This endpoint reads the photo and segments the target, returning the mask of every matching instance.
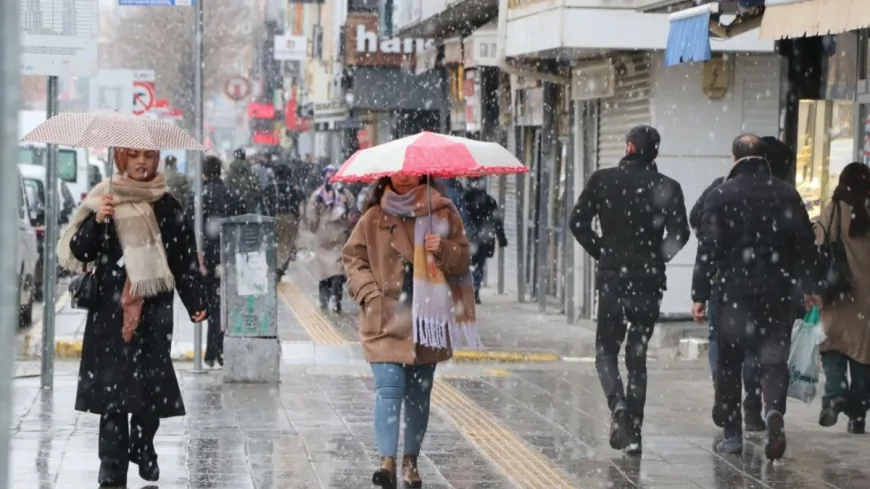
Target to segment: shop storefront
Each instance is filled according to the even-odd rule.
[[[835,35],[820,36],[818,40],[821,54],[817,98],[800,98],[797,109],[797,123],[795,183],[812,218],[817,218],[821,208],[830,200],[843,168],[853,161],[870,163],[870,93],[866,93],[868,75],[867,70],[867,35],[856,30]]]

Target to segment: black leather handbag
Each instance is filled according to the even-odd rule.
[[[824,274],[822,300],[827,304],[843,298],[852,292],[852,275],[848,265],[846,249],[841,239],[842,234],[841,223],[841,202],[835,202],[833,206],[831,224],[827,230],[821,225],[824,232],[824,241],[820,247],[820,256]],[[836,233],[831,232],[836,226]]]
[[[96,305],[98,300],[98,284],[95,275],[95,269],[88,271],[84,266],[82,272],[71,279],[68,289],[70,296],[70,303],[73,308],[88,310]]]

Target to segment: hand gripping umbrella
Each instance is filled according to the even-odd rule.
[[[372,182],[380,178],[396,175],[423,176],[446,178],[469,177],[523,173],[529,171],[514,155],[497,143],[477,141],[465,138],[428,132],[417,134],[358,151],[349,158],[339,169],[330,181],[365,182]],[[429,206],[429,221],[430,233],[432,228],[431,201],[431,178],[427,183],[427,198]],[[430,268],[434,267],[434,257],[427,255]]]

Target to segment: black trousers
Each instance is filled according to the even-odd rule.
[[[335,275],[319,281],[319,299],[322,307],[326,307],[329,298],[334,298],[340,302],[343,294],[343,286],[346,280],[345,275]]]
[[[126,413],[101,415],[99,430],[99,442],[98,447],[99,457],[102,463],[117,465],[123,470],[132,461],[138,461],[143,459],[156,461],[157,455],[154,446],[154,438],[160,424],[160,417],[138,414],[134,414],[128,418]]]
[[[714,415],[720,418],[723,423],[726,437],[739,436],[742,432],[742,411],[741,407],[743,363],[748,351],[756,356],[760,367],[762,396],[766,413],[772,410],[785,414],[789,377],[787,362],[790,348],[793,308],[789,298],[774,298],[761,296],[729,298],[726,294],[719,309],[717,322],[719,357],[718,374],[716,380],[715,407]]]
[[[637,435],[640,434],[643,421],[647,387],[647,354],[648,344],[659,316],[662,291],[656,282],[631,281],[615,281],[599,283],[599,298],[596,334],[596,369],[610,409],[613,410],[619,402],[624,402],[627,408]],[[625,341],[625,359],[627,371],[628,385],[625,390],[619,368],[618,357],[623,341]]]
[[[208,322],[206,342],[205,362],[223,362],[223,345],[224,335],[221,325],[221,309],[220,278],[216,277],[213,273],[209,273],[204,279],[204,283],[206,291],[206,298],[209,318]]]

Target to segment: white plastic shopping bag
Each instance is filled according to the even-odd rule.
[[[819,345],[825,339],[819,324],[820,316],[818,308],[814,307],[803,319],[796,320],[793,326],[791,348],[788,363],[790,378],[787,396],[801,401],[810,405],[816,396],[820,370],[820,358]]]

